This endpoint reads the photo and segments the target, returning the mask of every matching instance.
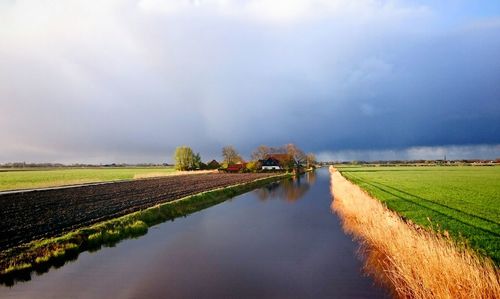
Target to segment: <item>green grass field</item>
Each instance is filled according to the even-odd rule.
[[[500,167],[474,167],[470,166],[456,167],[437,166],[433,167],[341,167],[337,167],[345,177],[367,191],[373,196],[385,203],[392,210],[420,225],[437,227],[441,230],[447,230],[454,237],[460,239],[465,238],[473,248],[493,258],[497,264],[500,263]]]
[[[134,176],[161,175],[167,174],[175,172],[174,167],[130,167],[124,168],[120,167],[112,168],[60,168],[16,170],[10,170],[2,169],[0,172],[0,191],[19,189],[23,189],[48,187],[86,183],[133,179]]]

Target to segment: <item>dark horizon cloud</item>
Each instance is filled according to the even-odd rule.
[[[207,158],[219,158],[222,145],[233,144],[247,157],[260,144],[278,145],[293,142],[308,151],[330,157],[349,154],[357,159],[392,151],[402,158],[413,148],[433,149],[439,154],[444,147],[454,151],[454,155],[468,157],[477,149],[478,158],[496,158],[500,153],[500,5],[486,1],[482,9],[466,2],[394,1],[301,0],[279,1],[163,1],[151,0],[105,1],[99,5],[81,1],[0,1],[0,163],[12,161],[89,162],[169,162],[175,146],[187,144]],[[418,153],[433,156],[430,150]]]

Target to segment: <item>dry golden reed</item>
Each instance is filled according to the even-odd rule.
[[[500,298],[500,272],[491,260],[478,255],[470,249],[458,245],[448,238],[403,221],[397,214],[389,210],[379,201],[373,198],[357,186],[344,178],[335,168],[331,167],[331,189],[333,197],[332,208],[342,219],[344,229],[361,242],[365,259],[365,267],[367,272],[374,276],[379,281],[389,285],[393,292],[395,297],[404,298]]]

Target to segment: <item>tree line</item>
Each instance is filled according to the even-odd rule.
[[[200,154],[195,152],[188,146],[181,146],[177,147],[174,154],[175,168],[179,170],[223,169],[235,164],[245,164],[244,171],[254,172],[261,168],[260,162],[265,159],[273,155],[278,156],[282,167],[287,171],[313,167],[316,163],[316,159],[313,153],[306,154],[304,151],[294,144],[290,143],[279,147],[275,147],[264,145],[260,145],[252,152],[250,161],[245,161],[234,146],[229,145],[222,148],[222,163],[203,163]]]

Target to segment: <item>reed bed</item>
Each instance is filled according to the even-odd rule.
[[[410,222],[404,221],[399,215],[388,209],[379,201],[373,198],[357,186],[345,179],[335,168],[331,167],[331,191],[333,196],[332,209],[341,217],[345,231],[361,242],[362,246],[362,252],[365,258],[365,270],[380,282],[389,286],[396,298],[500,298],[500,271],[489,258],[480,255],[467,247],[465,243],[459,243],[448,237],[446,233],[439,233],[425,229]]]

